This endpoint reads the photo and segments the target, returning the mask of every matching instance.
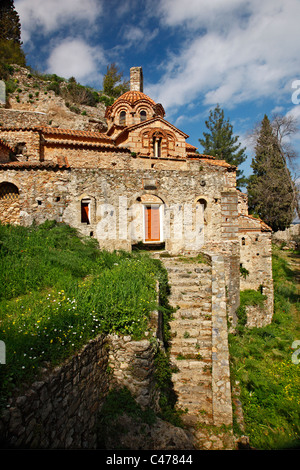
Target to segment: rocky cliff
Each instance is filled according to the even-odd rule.
[[[54,75],[47,75],[33,74],[26,68],[14,66],[13,71],[10,77],[6,82],[6,108],[21,111],[31,111],[45,113],[47,116],[47,125],[60,128],[69,128],[77,130],[94,130],[103,132],[107,128],[104,116],[105,112],[105,106],[104,102],[99,101],[100,94],[89,88],[82,86],[73,79],[66,80]]]

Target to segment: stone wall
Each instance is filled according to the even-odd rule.
[[[131,336],[125,336],[109,335],[110,348],[109,357],[109,367],[111,371],[110,382],[112,387],[119,387],[126,386],[143,409],[149,407],[157,411],[159,410],[158,399],[159,401],[159,392],[156,386],[154,374],[155,370],[154,363],[154,358],[157,346],[154,342],[147,339],[140,341],[131,341]]]
[[[32,167],[25,165],[17,169],[12,166],[0,171],[0,182],[9,182],[15,184],[19,190],[20,211],[20,224],[29,225],[35,220],[38,224],[49,218],[68,223],[78,229],[84,235],[97,237],[101,247],[110,249],[121,248],[131,249],[132,241],[143,240],[143,214],[138,208],[142,209],[141,196],[151,194],[161,199],[164,206],[164,234],[166,241],[166,249],[176,252],[186,248],[191,250],[195,245],[182,228],[182,232],[177,231],[176,223],[184,222],[184,212],[186,207],[194,212],[199,201],[205,201],[203,235],[205,243],[222,240],[221,232],[222,224],[221,192],[222,184],[222,169],[217,168],[212,171],[206,167],[199,171],[155,170],[75,169],[52,168],[47,162]],[[81,221],[81,199],[90,200],[90,220],[88,224]],[[128,221],[124,231],[121,226],[120,213],[122,203],[126,205],[125,217]],[[107,230],[108,239],[100,230],[107,223],[108,230],[112,223],[115,232]],[[192,220],[191,230],[195,230],[196,226]],[[129,208],[136,208],[136,214]],[[133,231],[133,224],[134,219],[136,223]]]
[[[108,391],[109,385],[109,378],[107,372],[108,355],[106,347],[107,341],[102,335],[87,344],[80,353],[74,356],[67,362],[52,371],[48,371],[45,376],[32,384],[22,395],[10,400],[10,406],[0,415],[0,443],[3,448],[34,448],[45,449],[62,448],[66,449],[73,448],[96,448],[96,421],[97,413]]]
[[[213,401],[213,411],[214,425],[219,426],[224,425],[231,426],[233,417],[232,412],[230,373],[227,321],[226,293],[225,288],[226,283],[224,258],[221,256],[216,255],[212,257],[212,379]]]
[[[9,406],[0,415],[0,447],[51,449],[55,448],[70,449],[95,449],[97,445],[97,416],[108,392],[111,388],[122,387],[126,386],[143,409],[150,407],[155,411],[159,410],[159,392],[156,386],[154,374],[154,357],[159,344],[154,338],[137,341],[132,341],[130,336],[100,335],[88,343],[80,352],[52,371],[46,371],[43,376],[26,389],[21,396],[17,396],[9,400]],[[157,328],[156,324],[154,335]]]
[[[16,150],[16,153],[18,153],[18,146],[21,146],[24,159],[25,160],[33,161],[31,160],[40,161],[40,136],[38,131],[29,130],[25,128],[23,129],[18,129],[0,128],[1,139],[8,143],[12,147]]]
[[[290,249],[295,249],[299,248],[300,242],[300,224],[298,223],[299,224],[291,225],[290,227],[283,231],[278,231],[273,233],[272,236],[272,242],[280,246],[281,245],[285,246]]]
[[[30,128],[38,126],[48,126],[48,117],[46,113],[42,112],[27,111],[23,110],[8,109],[0,108],[0,131],[1,127],[10,128]]]

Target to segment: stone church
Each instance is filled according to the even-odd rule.
[[[118,249],[131,250],[134,245],[141,243],[165,249],[170,255],[204,253],[210,256],[218,256],[224,259],[228,312],[234,321],[240,289],[260,289],[267,297],[265,310],[252,323],[260,326],[271,321],[273,309],[273,292],[271,254],[271,230],[263,221],[248,215],[247,196],[236,189],[236,167],[210,156],[197,154],[197,148],[186,142],[189,136],[166,120],[163,105],[155,102],[143,92],[143,75],[141,66],[130,69],[130,89],[106,109],[107,132],[50,127],[46,116],[39,113],[2,109],[0,128],[0,219],[2,223],[29,225],[51,219],[74,226],[84,236],[97,238],[100,248],[111,250]],[[241,268],[249,273],[241,277]]]

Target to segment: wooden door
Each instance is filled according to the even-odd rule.
[[[145,206],[145,242],[159,242],[160,240],[160,212],[159,207],[161,206],[156,206],[152,205],[150,206]]]

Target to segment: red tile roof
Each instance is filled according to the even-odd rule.
[[[252,221],[254,221],[260,224],[261,231],[271,231],[272,233],[272,228],[270,227],[261,219],[248,214],[239,214],[239,217],[243,219],[248,219]],[[240,224],[240,230],[243,231],[247,231],[248,228],[246,227],[242,227]],[[251,230],[251,228],[248,229]]]
[[[61,169],[65,169],[69,168],[67,162],[63,164],[57,163],[55,163],[51,161],[46,161],[42,162],[38,161],[28,161],[24,162],[18,161],[13,161],[15,162],[1,163],[0,164],[0,169],[6,170],[13,169],[53,169],[57,168]]]
[[[154,105],[156,104],[150,97],[143,93],[138,91],[128,91],[123,94],[114,102],[112,106],[121,101],[126,101],[130,103],[130,104],[134,104],[136,102],[140,100],[146,100],[150,102],[150,103]]]
[[[234,168],[234,166],[229,164],[224,160],[219,160],[214,158],[216,157],[205,155],[199,155],[199,157],[203,162],[218,166],[229,168]]]
[[[104,133],[102,133],[94,131],[78,130],[66,129],[47,127],[40,127],[39,130],[41,130],[43,134],[52,135],[60,135],[76,137],[84,137],[96,139],[110,141],[108,142],[113,142],[113,140]]]

